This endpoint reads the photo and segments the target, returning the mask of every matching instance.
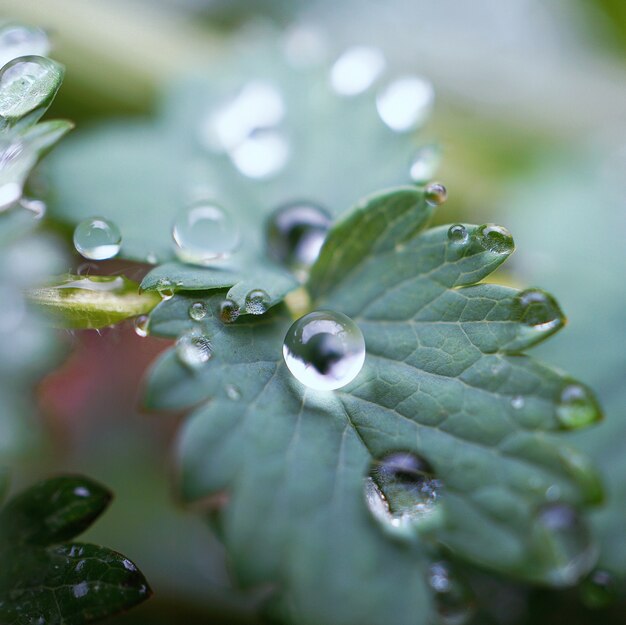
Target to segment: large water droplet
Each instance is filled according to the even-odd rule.
[[[581,583],[580,590],[581,599],[585,606],[591,609],[601,609],[606,607],[612,603],[618,596],[618,590],[614,576],[608,571],[601,569],[596,569]]]
[[[62,66],[47,58],[39,56],[24,56],[15,59],[4,65],[0,71],[0,126],[14,124],[28,115],[30,120],[33,116],[38,117],[52,99],[60,84],[63,74]]]
[[[383,72],[386,64],[384,56],[379,49],[365,46],[355,46],[345,51],[332,66],[330,74],[330,80],[333,90],[341,96],[355,96],[367,90]]]
[[[49,51],[49,42],[47,36],[43,30],[14,23],[10,23],[0,27],[0,68],[15,58],[30,55],[46,56]]]
[[[190,318],[195,321],[200,321],[206,317],[207,313],[207,306],[202,302],[196,302],[190,305],[188,312]]]
[[[271,302],[270,296],[264,291],[260,289],[254,289],[247,294],[245,300],[245,308],[247,313],[254,315],[262,315],[269,309]]]
[[[240,311],[239,307],[232,299],[226,299],[221,302],[219,312],[220,318],[223,323],[231,323],[235,321],[239,317]]]
[[[331,223],[331,217],[325,210],[311,203],[299,202],[284,206],[275,211],[268,222],[267,229],[267,245],[269,254],[276,260],[298,273],[304,274],[316,260],[323,244]]]
[[[447,189],[443,184],[435,182],[430,184],[426,187],[424,192],[426,201],[429,205],[434,206],[438,206],[442,204],[446,201],[447,197]]]
[[[427,461],[410,452],[393,452],[374,462],[366,484],[366,499],[371,512],[379,522],[396,533],[411,535],[415,529],[430,527],[439,518],[441,511],[439,503],[442,492],[441,482],[434,476],[434,472]]]
[[[442,155],[439,146],[432,144],[423,146],[416,152],[411,162],[410,169],[410,178],[417,184],[424,184],[433,178],[440,166]]]
[[[134,321],[134,330],[136,334],[140,337],[145,338],[149,333],[149,317],[146,315],[141,315],[136,317]]]
[[[463,625],[469,621],[474,612],[473,595],[469,587],[454,571],[449,563],[440,561],[431,564],[428,574],[428,582],[434,593],[435,603],[438,616],[438,622],[442,625]]]
[[[534,527],[534,537],[537,547],[537,551],[549,558],[550,567],[545,576],[554,586],[567,586],[576,583],[583,575],[589,571],[595,560],[597,552],[592,542],[590,531],[581,516],[569,505],[562,503],[553,503],[545,506],[539,511]]]
[[[376,104],[378,112],[382,120],[388,127],[397,132],[405,132],[413,130],[423,124],[431,111],[434,100],[434,91],[431,83],[419,77],[409,76],[397,80],[388,85],[378,96]]]
[[[463,244],[468,241],[469,237],[467,230],[462,224],[454,224],[449,228],[448,233],[448,238],[452,243],[459,244]]]
[[[208,338],[200,334],[194,332],[190,332],[180,336],[176,343],[175,350],[180,361],[186,366],[192,369],[198,369],[208,362],[212,354],[212,347]]]
[[[365,344],[362,332],[350,318],[341,313],[325,310],[321,310],[304,315],[290,327],[284,339],[283,354],[286,364],[296,379],[306,386],[319,390],[331,390],[343,387],[353,380],[362,369],[365,359]]]
[[[255,179],[265,179],[273,176],[280,172],[286,164],[289,156],[290,148],[289,143],[283,133],[272,129],[258,129],[253,132],[240,144],[230,152],[231,159],[236,168],[245,176]]]
[[[202,265],[207,265],[213,261],[227,257],[235,251],[240,241],[239,227],[231,213],[211,202],[200,202],[180,212],[177,216],[173,225],[172,234],[175,244],[175,251],[180,260],[187,263]]]
[[[538,289],[528,289],[520,293],[517,297],[517,302],[520,308],[521,321],[527,325],[532,327],[538,331],[545,332],[550,331],[562,326],[565,320],[562,312],[556,300],[548,294]]]
[[[103,218],[95,217],[83,221],[77,225],[74,231],[73,240],[76,250],[85,258],[92,260],[103,260],[112,258],[117,255],[120,249],[122,240],[121,232],[115,224]]]
[[[499,254],[510,254],[514,248],[513,238],[510,232],[502,226],[491,224],[486,224],[477,228],[476,235],[476,239],[484,249]]]
[[[582,385],[577,383],[573,383],[568,385],[562,390],[557,408],[557,417],[561,425],[567,429],[575,429],[585,427],[600,420],[603,417],[601,411],[595,399],[590,391]]]

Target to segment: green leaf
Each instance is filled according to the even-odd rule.
[[[138,284],[122,276],[76,276],[68,275],[61,278],[53,285],[35,288],[29,291],[28,296],[31,301],[50,314],[64,327],[98,329],[149,312],[161,299],[156,293],[140,293]]]
[[[601,416],[590,391],[568,377],[524,355],[521,351],[549,336],[564,324],[558,304],[538,290],[522,292],[481,281],[513,252],[513,240],[503,228],[490,225],[424,229],[432,211],[420,189],[400,188],[367,198],[334,227],[311,274],[310,289],[316,307],[350,315],[364,333],[368,353],[363,370],[351,384],[334,392],[317,392],[303,386],[291,376],[281,357],[282,342],[291,320],[282,306],[259,319],[220,324],[218,306],[225,293],[182,293],[159,305],[150,315],[151,332],[172,337],[194,328],[209,337],[215,349],[207,365],[189,370],[178,359],[175,349],[163,355],[151,372],[145,401],[152,407],[169,409],[202,402],[185,427],[179,444],[183,494],[190,500],[226,492],[225,505],[217,512],[217,523],[239,579],[246,585],[274,583],[294,622],[303,623],[427,623],[434,605],[425,579],[433,550],[444,547],[473,563],[532,581],[561,585],[573,584],[593,563],[593,549],[581,528],[577,567],[554,544],[555,536],[540,529],[540,513],[556,492],[560,502],[580,509],[602,501],[602,485],[587,459],[560,441],[557,432],[573,425],[562,417],[562,393],[573,385],[582,390],[593,421]],[[440,523],[399,529],[390,522],[377,523],[366,505],[365,480],[372,462],[396,451],[415,453],[431,467],[442,488]],[[199,323],[189,319],[189,305],[203,300],[209,312]]]
[[[42,622],[52,625],[79,625],[92,622],[117,613],[139,604],[150,596],[151,591],[144,577],[130,560],[115,552],[95,545],[80,543],[71,543],[45,548],[22,546],[2,551],[3,565],[0,571],[0,622],[18,625],[29,625],[35,622]]]
[[[125,239],[120,256],[142,262],[161,263],[144,281],[143,288],[157,288],[162,281],[181,289],[205,289],[232,287],[231,297],[242,309],[246,294],[253,289],[266,290],[273,305],[297,285],[295,279],[269,260],[265,250],[265,224],[274,210],[293,201],[310,201],[337,215],[365,194],[389,185],[409,182],[410,161],[417,147],[414,135],[391,132],[378,116],[373,89],[356,97],[340,97],[330,88],[328,64],[296,69],[287,63],[277,43],[266,36],[250,55],[249,41],[226,62],[224,58],[207,70],[203,79],[197,77],[172,85],[164,97],[159,116],[153,121],[107,123],[68,142],[50,165],[55,191],[50,211],[61,220],[74,224],[97,213],[117,223]],[[260,85],[274,92],[284,104],[285,114],[276,129],[290,146],[288,161],[277,174],[259,180],[242,174],[228,152],[214,146],[212,116],[245,89]],[[177,263],[171,232],[175,215],[190,202],[203,198],[212,200],[234,215],[239,224],[242,238],[240,248],[227,261],[219,260],[206,269]]]
[[[63,476],[41,482],[16,496],[0,511],[0,543],[28,543],[38,545],[48,545],[72,538],[84,531],[104,510],[108,505],[112,496],[108,490],[91,480],[77,476]]]

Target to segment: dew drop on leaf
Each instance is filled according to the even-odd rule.
[[[199,202],[179,212],[175,220],[172,231],[176,254],[181,261],[197,265],[207,265],[213,261],[227,257],[234,252],[239,244],[240,238],[239,227],[231,213],[211,202]]]
[[[373,462],[365,487],[366,500],[371,513],[386,529],[399,534],[412,535],[415,529],[432,526],[433,522],[437,522],[441,515],[440,501],[442,493],[442,482],[435,477],[433,469],[426,460],[410,452],[393,452]]]
[[[580,586],[580,594],[583,604],[590,609],[601,609],[606,607],[612,603],[617,597],[618,591],[615,578],[609,571],[601,569],[596,569],[589,574],[582,582]]]
[[[567,429],[575,429],[587,426],[601,419],[601,412],[595,400],[589,391],[585,387],[580,384],[575,383],[568,385],[562,390],[557,408],[557,417],[561,425]]]
[[[440,183],[435,182],[426,186],[425,191],[425,198],[427,203],[432,206],[438,206],[442,204],[446,201],[447,197],[447,190],[445,186]]]
[[[476,239],[484,249],[499,254],[508,254],[512,252],[514,248],[513,238],[510,232],[502,226],[491,224],[486,224],[477,228],[476,235]]]
[[[136,334],[140,337],[144,338],[148,335],[149,331],[149,317],[146,315],[141,315],[136,317],[134,321],[134,330]]]
[[[190,318],[195,321],[200,321],[206,317],[207,313],[207,306],[202,302],[196,302],[190,305],[188,312]]]
[[[330,74],[330,82],[334,91],[341,96],[354,96],[364,92],[374,83],[384,70],[386,63],[384,56],[378,48],[365,46],[355,46],[345,51],[333,64]]]
[[[287,366],[296,379],[306,386],[319,390],[333,390],[345,386],[355,378],[363,367],[366,351],[362,332],[354,322],[344,314],[326,310],[321,310],[304,315],[290,327],[284,339],[283,354]]]
[[[0,27],[0,67],[4,66],[8,62],[18,57],[29,55],[37,55],[44,56],[48,54],[49,50],[49,41],[44,31],[38,28],[34,28],[15,23],[9,23]]]
[[[439,624],[444,625],[465,625],[473,615],[474,609],[474,598],[469,586],[457,575],[448,562],[440,561],[431,564],[428,571],[428,583],[434,594],[435,604]]]
[[[234,301],[229,299],[226,299],[220,303],[220,309],[219,313],[220,319],[223,323],[232,323],[239,317],[240,311],[239,307]]]
[[[182,364],[192,369],[198,369],[208,362],[212,354],[212,347],[208,338],[200,334],[190,332],[180,336],[176,342],[175,349],[177,356]]]
[[[549,294],[537,289],[528,289],[520,293],[517,297],[517,301],[520,307],[521,317],[522,321],[527,325],[532,327],[536,330],[543,332],[548,331],[561,326],[565,322],[564,317],[556,301]]]
[[[459,224],[455,224],[450,227],[448,231],[448,238],[452,243],[459,244],[463,244],[468,241],[469,237],[467,230],[463,225]]]
[[[331,218],[328,212],[313,203],[305,202],[297,202],[282,207],[275,211],[268,221],[267,228],[267,246],[269,255],[275,260],[296,272],[304,274],[316,261],[331,224]]]
[[[160,296],[164,301],[170,299],[174,296],[175,290],[174,285],[169,279],[163,278],[157,282],[156,289]]]
[[[254,315],[261,315],[268,311],[271,301],[269,296],[264,290],[258,289],[254,289],[247,294],[245,300],[245,308],[247,313]]]
[[[412,181],[417,184],[424,184],[431,180],[438,170],[442,157],[440,148],[436,144],[431,144],[420,147],[415,154],[412,159],[409,172]]]
[[[414,76],[407,76],[396,80],[383,89],[378,95],[376,104],[379,115],[385,124],[395,132],[406,132],[414,130],[423,124],[430,113],[434,100],[434,91],[431,83],[421,78]]]
[[[121,248],[122,236],[118,227],[112,222],[100,217],[93,217],[85,220],[78,224],[74,230],[73,241],[75,249],[85,258],[92,260],[103,260],[112,258],[116,256]]]
[[[589,529],[582,518],[575,509],[565,503],[552,503],[545,506],[539,511],[534,527],[534,539],[541,553],[549,555],[551,562],[546,577],[554,586],[566,586],[576,583],[592,566],[596,557],[596,550],[592,542]]]

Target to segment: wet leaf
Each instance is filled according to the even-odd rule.
[[[374,195],[355,207],[332,229],[307,286],[313,297],[312,309],[329,309],[351,316],[364,334],[367,350],[364,369],[350,385],[333,392],[314,391],[294,380],[282,359],[282,341],[292,320],[282,305],[263,317],[221,324],[218,310],[226,291],[181,293],[159,305],[150,316],[151,333],[173,337],[193,328],[209,338],[215,350],[206,366],[191,371],[179,362],[175,349],[163,355],[151,372],[145,401],[152,407],[169,409],[198,404],[182,433],[179,447],[183,495],[191,501],[222,493],[216,523],[242,584],[276,584],[280,603],[295,623],[428,623],[435,605],[426,581],[428,562],[442,546],[468,561],[529,580],[558,585],[574,584],[592,566],[595,552],[576,509],[596,504],[604,497],[598,477],[585,457],[564,444],[557,434],[566,427],[559,415],[563,390],[579,383],[522,353],[563,326],[563,315],[554,300],[539,290],[527,292],[480,282],[513,252],[513,238],[503,229],[494,225],[424,228],[432,211],[421,189],[406,187]],[[366,481],[372,462],[398,450],[419,456],[441,484],[438,522],[397,525],[385,510],[393,501],[379,501],[376,517],[367,509]],[[209,312],[199,321],[191,320],[188,307],[201,300]],[[583,385],[595,421],[601,416],[591,393]],[[564,535],[572,539],[565,551],[555,546]],[[556,496],[561,508],[549,507]]]

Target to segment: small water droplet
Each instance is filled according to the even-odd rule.
[[[600,409],[595,399],[589,390],[580,384],[576,383],[568,384],[562,391],[557,409],[557,417],[561,425],[567,429],[575,429],[585,427],[600,420],[602,416]]]
[[[239,316],[240,312],[240,308],[234,301],[229,299],[225,299],[220,305],[220,318],[223,323],[231,323],[235,321]]]
[[[413,157],[410,167],[410,176],[414,183],[419,184],[425,184],[434,177],[440,165],[442,156],[440,147],[434,144],[431,144],[420,147]]]
[[[354,96],[364,92],[371,87],[384,70],[386,63],[384,56],[379,49],[366,46],[355,46],[345,51],[333,64],[330,74],[330,82],[333,89],[337,94],[344,96]]]
[[[582,517],[569,505],[562,503],[551,503],[543,507],[539,512],[534,527],[535,540],[537,544],[537,550],[543,555],[550,558],[549,569],[546,574],[547,579],[555,586],[567,586],[576,583],[590,568],[594,562],[597,554],[592,542],[590,532]]]
[[[421,78],[413,76],[407,76],[399,79],[391,83],[378,95],[376,103],[378,112],[382,120],[388,127],[397,132],[407,132],[413,130],[422,125],[430,113],[434,100],[434,91],[431,83]]]
[[[501,226],[493,224],[485,224],[477,229],[475,236],[480,245],[486,250],[499,254],[510,254],[514,248],[513,238],[510,232],[505,228]]]
[[[136,317],[134,321],[134,330],[136,334],[140,337],[145,338],[149,333],[149,319],[148,315],[141,315]]]
[[[565,318],[557,302],[549,294],[537,289],[529,289],[520,293],[517,297],[517,301],[520,308],[521,321],[539,331],[544,332],[556,329],[564,324]]]
[[[77,599],[81,598],[88,594],[89,590],[88,582],[81,582],[73,586],[72,589],[73,596]]]
[[[447,190],[445,186],[440,183],[435,182],[426,186],[425,191],[425,198],[427,203],[432,206],[438,206],[442,204],[446,201],[447,197]]]
[[[46,56],[49,52],[49,41],[44,31],[40,29],[30,27],[15,23],[9,23],[0,27],[0,67],[4,66],[8,62],[19,57],[31,55]]]
[[[200,321],[206,317],[207,313],[207,306],[202,302],[196,302],[190,305],[188,312],[190,318],[195,321]]]
[[[331,224],[331,218],[328,212],[312,203],[304,202],[299,202],[286,205],[275,211],[269,220],[267,226],[267,245],[269,255],[282,264],[299,273],[304,274],[316,261]]]
[[[171,299],[175,293],[175,287],[172,281],[163,277],[162,279],[159,279],[156,285],[156,289],[160,296],[164,301]]]
[[[601,569],[596,569],[586,578],[582,582],[580,588],[581,599],[585,606],[591,609],[602,609],[614,602],[618,595],[618,590],[614,576],[609,571]]]
[[[319,390],[331,390],[343,387],[353,380],[362,369],[366,354],[363,334],[357,325],[347,316],[333,311],[321,310],[304,315],[290,327],[284,339],[283,354],[287,366],[296,379],[306,386]]]
[[[271,298],[264,290],[258,289],[254,289],[247,294],[245,300],[245,308],[247,313],[254,315],[261,315],[267,312],[271,303]]]
[[[206,265],[216,260],[228,257],[239,246],[240,236],[239,227],[231,213],[211,202],[200,202],[190,207],[185,209],[178,214],[173,225],[172,234],[175,244],[175,251],[179,259],[183,262],[200,265]]]
[[[525,401],[523,397],[518,395],[519,396],[516,396],[511,399],[511,403],[512,407],[516,410],[520,410],[524,407],[525,403]]]
[[[241,393],[239,389],[235,386],[230,384],[225,386],[225,390],[228,398],[234,401],[238,401],[241,397]]]
[[[197,369],[207,363],[211,357],[212,353],[212,347],[208,338],[200,334],[193,332],[189,332],[179,337],[175,347],[177,356],[183,364],[192,369]]]
[[[0,186],[0,211],[4,211],[13,206],[19,201],[22,195],[22,187],[17,183],[11,182]]]
[[[276,130],[262,128],[254,131],[240,144],[229,153],[231,160],[240,173],[250,178],[257,179],[266,179],[279,173],[287,163],[290,151],[290,145],[283,133]]]
[[[468,241],[469,237],[467,230],[464,225],[458,224],[454,224],[449,228],[448,233],[448,238],[451,242],[459,244],[463,244]]]
[[[438,622],[442,625],[463,625],[469,621],[474,611],[474,602],[473,595],[468,585],[456,573],[448,562],[439,561],[431,564],[428,574],[428,582],[434,593],[436,610],[439,618]]]
[[[103,260],[112,258],[116,256],[120,250],[122,239],[121,232],[115,224],[105,219],[99,217],[95,217],[83,221],[76,226],[73,237],[74,246],[79,253],[85,258],[92,260]]]
[[[428,527],[440,517],[441,511],[439,503],[442,493],[442,483],[435,477],[431,466],[427,461],[410,452],[393,452],[373,462],[366,484],[366,500],[371,513],[387,529],[402,535],[412,535],[415,529]]]

